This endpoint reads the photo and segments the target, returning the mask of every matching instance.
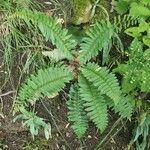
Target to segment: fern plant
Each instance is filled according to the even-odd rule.
[[[30,130],[34,138],[34,135],[37,135],[39,127],[41,126],[45,128],[46,127],[47,127],[43,120],[36,116],[36,113],[29,112],[25,109],[27,108],[29,102],[32,105],[38,100],[44,96],[50,97],[54,97],[59,94],[58,93],[65,85],[65,83],[70,82],[68,81],[72,79],[72,75],[70,71],[66,67],[62,66],[57,66],[53,67],[50,67],[46,69],[42,70],[44,69],[38,70],[38,71],[36,75],[31,75],[31,76],[23,85],[19,92],[15,107],[16,111],[20,111],[22,113],[21,117],[22,119],[27,121],[24,124],[26,125],[27,122],[29,122]],[[37,129],[35,130],[31,129],[34,127],[32,126],[37,126]],[[47,137],[47,132],[45,132],[45,136]],[[34,121],[38,120],[38,124],[35,122]],[[17,117],[15,120],[20,118]],[[32,115],[29,114],[32,113]]]
[[[108,122],[107,111],[107,103],[103,95],[109,96],[115,103],[114,106],[118,109],[120,113],[123,117],[127,117],[125,113],[121,113],[122,107],[125,107],[128,103],[128,99],[126,99],[126,103],[120,106],[123,103],[118,102],[121,98],[121,92],[115,77],[111,74],[109,74],[105,67],[100,69],[99,65],[89,63],[89,64],[81,69],[81,74],[79,78],[79,92],[77,87],[76,87],[70,91],[70,99],[67,104],[69,109],[69,120],[74,122],[73,128],[80,139],[86,131],[87,123],[85,110],[90,118],[102,132],[106,127]],[[64,87],[64,83],[70,80],[71,76],[68,70],[63,67],[59,68],[55,67],[56,68],[52,67],[45,70],[39,70],[36,76],[32,75],[22,87],[20,90],[16,104],[16,108],[23,113],[24,118],[28,118],[24,112],[24,108],[27,107],[28,103],[34,104],[37,100],[43,96],[54,96],[58,94],[56,93]],[[129,105],[126,107],[126,111],[129,110],[131,116],[132,111],[132,107],[133,106]],[[89,76],[92,71],[92,77],[96,77],[89,81]],[[85,69],[89,68],[91,72],[90,73],[85,71]],[[112,92],[116,92],[116,95],[112,96]],[[99,83],[97,84],[93,81],[99,81]],[[79,115],[81,117],[79,120]],[[101,87],[99,85],[102,84]]]
[[[115,74],[111,73],[106,67],[102,67],[98,64],[93,62],[91,63],[93,57],[95,57],[98,55],[99,51],[103,50],[103,64],[105,63],[109,55],[109,50],[110,52],[112,38],[116,36],[115,32],[114,27],[109,21],[105,22],[103,21],[93,26],[87,33],[86,37],[84,37],[82,42],[80,46],[79,56],[79,61],[77,61],[79,67],[75,70],[70,71],[71,66],[67,67],[62,64],[62,58],[60,58],[60,64],[55,65],[46,69],[40,69],[35,75],[31,75],[24,84],[20,88],[16,102],[15,108],[22,113],[24,120],[28,121],[30,117],[26,116],[26,112],[29,104],[33,105],[40,99],[46,97],[55,97],[64,87],[71,79],[75,80],[76,84],[71,87],[69,97],[67,104],[69,110],[68,114],[68,118],[72,125],[71,125],[74,131],[78,138],[82,138],[84,135],[88,126],[88,121],[91,120],[102,133],[106,129],[108,122],[108,108],[112,108],[115,112],[120,114],[122,118],[126,118],[130,119],[133,109],[132,100],[128,96],[123,94]],[[76,42],[68,32],[66,29],[62,29],[60,24],[58,24],[56,20],[50,17],[46,16],[42,13],[29,11],[25,10],[21,11],[19,10],[11,16],[14,18],[18,17],[23,20],[24,20],[27,25],[30,22],[38,27],[42,34],[47,40],[51,40],[56,47],[59,53],[64,54],[65,58],[69,60],[72,59],[76,61],[78,58],[75,57],[73,49],[75,49]],[[37,134],[37,130],[44,126],[38,124],[37,129],[32,132],[33,136]],[[28,116],[33,116],[33,118],[37,118],[36,114],[33,110],[34,114]],[[31,125],[27,124],[31,128],[36,127],[36,125]],[[36,122],[31,121],[31,124],[33,124]],[[74,76],[72,75],[74,72]]]
[[[88,115],[90,119],[91,120],[95,123],[97,128],[102,132],[104,131],[106,127],[108,122],[107,111],[107,106],[104,97],[99,94],[98,93],[97,88],[92,85],[92,83],[87,80],[82,74],[79,79],[80,91],[81,99],[84,103],[84,106],[87,113],[87,117]]]
[[[54,95],[54,96],[66,85],[63,83],[69,82],[67,81],[71,80],[72,76],[68,69],[63,66],[57,66],[53,67],[50,67],[44,70],[45,69],[38,70],[37,74],[36,75],[32,75],[22,87],[18,96],[19,96],[19,102],[21,102],[21,104],[26,103],[26,101],[32,102],[32,103],[38,99],[43,97],[43,95],[48,97]]]
[[[117,34],[118,33],[122,33],[120,32],[129,28],[129,27],[136,26],[140,20],[140,18],[131,16],[132,15],[126,14],[124,15],[118,15],[113,18],[113,21],[112,21],[116,29]]]

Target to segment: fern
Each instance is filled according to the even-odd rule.
[[[24,105],[22,104],[26,104],[26,102],[33,102],[40,98],[44,96],[54,96],[64,87],[66,82],[70,82],[69,81],[72,77],[71,73],[69,71],[66,67],[62,66],[60,68],[60,65],[58,69],[58,67],[50,67],[48,68],[43,70],[43,69],[38,70],[37,74],[35,75],[31,75],[31,77],[23,84],[21,89],[20,90],[18,95],[17,104]]]
[[[115,103],[116,105],[120,99],[121,93],[121,91],[119,87],[118,82],[115,76],[113,75],[115,74],[109,73],[109,71],[104,67],[99,67],[97,64],[93,63],[88,63],[87,66],[83,67],[81,70],[83,74],[88,80],[94,84],[94,86],[96,86],[101,93],[101,94],[105,94],[112,99]]]
[[[108,55],[111,47],[111,42],[113,34],[114,34],[113,27],[108,21],[108,23],[104,22],[100,22],[102,23],[97,23],[91,28],[89,30],[86,34],[87,34],[87,36],[83,38],[83,42],[81,43],[80,60],[81,63],[84,64],[88,61],[93,57],[97,55],[100,50],[101,52],[103,48],[104,59],[108,59],[107,58],[106,52]],[[103,60],[104,62],[106,61],[104,60]]]
[[[46,41],[49,40],[51,40],[52,44],[55,45],[56,45],[57,49],[67,57],[65,58],[72,59],[73,57],[71,51],[75,46],[76,44],[75,40],[72,39],[72,35],[68,34],[68,31],[66,29],[62,29],[61,27],[62,26],[58,24],[57,20],[41,12],[34,11],[28,10],[21,10],[23,11],[18,11],[13,15],[11,16],[16,17],[17,17],[24,20],[28,25],[30,21],[35,25],[38,26],[39,29],[43,35],[46,39]]]
[[[80,93],[81,98],[84,102],[85,109],[87,112],[87,114],[90,118],[96,125],[98,129],[102,132],[104,131],[108,123],[107,111],[107,107],[104,99],[103,96],[100,95],[96,87],[93,86],[91,82],[89,82],[86,78],[81,75],[79,79]]]
[[[124,118],[128,118],[130,120],[132,115],[134,106],[133,102],[134,102],[133,98],[129,96],[123,97],[122,95],[122,97],[118,103],[116,104],[118,105],[114,105],[114,110],[117,114],[118,112],[120,116]]]
[[[117,33],[120,33],[121,31],[126,29],[132,26],[134,26],[138,24],[139,20],[139,18],[128,15],[119,15],[115,17],[114,17],[112,22],[114,23],[111,23],[115,26]]]
[[[85,102],[80,98],[79,94],[79,90],[77,89],[79,89],[77,85],[75,85],[70,89],[69,100],[67,101],[67,105],[69,110],[68,114],[68,118],[70,122],[74,122],[73,123],[72,127],[75,133],[78,137],[79,138],[80,138],[85,134],[87,127],[87,121],[86,112],[85,114],[83,103]]]
[[[105,67],[101,67],[94,63],[86,63],[92,58],[96,56],[99,52],[103,50],[103,64],[108,61],[108,57],[112,44],[112,39],[117,36],[113,25],[108,22],[103,22],[97,23],[87,32],[87,37],[83,37],[83,41],[81,44],[81,49],[79,57],[81,66],[78,80],[79,84],[77,86],[76,84],[72,86],[70,91],[69,98],[67,105],[69,110],[68,115],[68,119],[72,124],[71,126],[78,138],[82,138],[85,133],[88,126],[88,117],[97,127],[102,133],[107,126],[108,122],[108,118],[107,107],[110,106],[113,110],[124,118],[130,119],[133,109],[133,104],[128,96],[125,97],[120,89],[117,79],[114,74],[109,72]],[[33,124],[35,127],[31,133],[36,135],[39,128],[42,127],[47,127],[43,120],[36,127],[36,121],[33,122],[34,118],[41,120],[41,119],[37,117],[35,112],[29,114],[25,114],[22,110],[29,111],[25,110],[29,103],[35,103],[35,101],[46,96],[49,97],[53,97],[57,95],[60,90],[64,87],[67,82],[72,79],[72,74],[69,69],[64,66],[56,66],[54,67],[50,67],[46,69],[40,69],[35,75],[31,75],[27,80],[22,86],[17,97],[16,106],[22,114],[21,117],[28,123],[29,121],[28,127],[32,128]],[[38,27],[40,31],[47,40],[51,40],[52,44],[56,46],[56,54],[63,54],[63,58],[74,59],[71,51],[75,47],[76,43],[68,33],[67,29],[62,29],[55,19],[51,17],[47,16],[43,13],[39,12],[35,12],[27,10],[18,10],[12,17],[17,17],[23,20],[27,25],[32,24]],[[54,53],[48,53],[50,56]],[[120,26],[118,30],[122,30]],[[109,98],[111,101],[107,102]],[[129,25],[123,25],[126,27]],[[32,121],[30,125],[30,120]]]

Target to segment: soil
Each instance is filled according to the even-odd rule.
[[[18,63],[21,59],[19,55],[13,60],[17,60],[12,63],[11,76],[7,82],[5,83],[6,76],[8,75],[8,71],[4,67],[2,56],[2,53],[0,53],[0,87],[1,87],[0,91],[0,95],[5,92],[7,94],[4,96],[0,96],[0,149],[5,150],[64,150],[81,150],[81,141],[82,143],[82,150],[93,150],[99,142],[103,140],[106,135],[110,130],[116,120],[118,116],[117,116],[110,112],[110,124],[104,134],[100,134],[95,127],[90,121],[89,128],[85,137],[82,141],[78,140],[73,132],[67,119],[67,114],[66,101],[67,99],[66,92],[60,93],[60,95],[54,99],[44,99],[43,101],[36,104],[36,110],[38,111],[38,115],[44,118],[51,123],[52,127],[52,138],[46,142],[42,130],[33,142],[32,136],[29,131],[24,127],[23,127],[21,122],[13,122],[13,118],[14,118],[12,109],[13,107],[14,101],[16,94],[15,92],[21,80],[25,80],[23,76],[20,81],[20,72]],[[114,134],[118,130],[120,126],[124,125],[120,132],[116,136],[112,137],[112,134],[101,146],[100,150],[126,150],[132,135],[131,131],[132,129],[132,124],[129,122],[125,124],[120,123],[118,127],[116,128]],[[46,106],[49,112],[45,109],[44,105]],[[49,114],[52,113],[53,117]]]

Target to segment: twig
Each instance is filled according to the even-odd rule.
[[[17,92],[22,78],[23,74],[21,71],[21,75],[19,77],[18,84],[16,88],[16,93],[13,99],[13,103],[9,112],[9,115],[12,111],[13,113],[13,109],[15,105],[15,101],[17,97]],[[21,69],[20,68],[20,70],[21,70]]]
[[[15,91],[9,91],[5,93],[0,95],[0,97],[4,97],[4,96],[17,92]]]
[[[21,48],[38,48],[45,49],[50,51],[54,50],[49,47],[42,45],[28,45],[26,46],[18,46]]]

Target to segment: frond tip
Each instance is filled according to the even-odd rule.
[[[120,113],[119,114],[122,118],[126,118],[130,120],[133,112],[134,106],[133,104],[134,102],[133,98],[129,96],[123,97],[122,95],[122,97],[118,103],[118,104],[114,106],[114,110],[116,113]]]

